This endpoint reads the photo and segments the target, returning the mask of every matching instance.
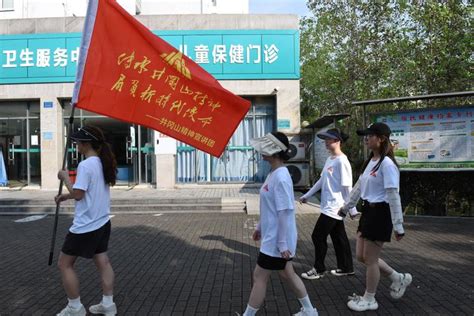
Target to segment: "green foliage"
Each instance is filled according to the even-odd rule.
[[[360,118],[360,113],[350,107],[351,101],[423,94],[470,90],[472,86],[472,55],[474,44],[471,21],[472,9],[469,3],[458,1],[373,1],[309,0],[308,5],[315,16],[301,19],[301,54],[302,72],[301,90],[303,119],[311,120],[321,115],[338,111],[348,111]],[[391,109],[419,106],[424,108],[425,103],[391,105]],[[466,103],[466,100],[457,101],[449,100],[449,104],[456,102]]]
[[[311,121],[325,114],[340,112],[349,113],[352,117],[342,122],[342,128],[351,135],[355,135],[355,129],[362,127],[362,108],[350,106],[352,101],[473,90],[473,58],[474,44],[472,24],[473,9],[471,1],[446,0],[442,1],[427,0],[423,1],[393,0],[388,1],[368,0],[309,0],[307,4],[314,16],[303,18],[301,22],[301,111],[303,120]],[[367,109],[372,113],[405,109],[459,106],[472,103],[472,98],[459,98],[371,106]],[[356,136],[352,136],[345,149],[359,171],[363,154],[361,142]],[[450,180],[437,185],[445,188],[434,189],[434,195],[445,194],[457,194],[448,186]],[[419,186],[419,192],[429,196],[425,184]],[[437,199],[429,198],[427,203],[417,203],[425,207]],[[436,177],[426,177],[425,181],[435,181]],[[421,178],[413,177],[414,181]]]

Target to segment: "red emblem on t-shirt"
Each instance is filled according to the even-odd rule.
[[[371,171],[370,174],[371,176],[376,177],[377,176],[377,172],[375,171]]]
[[[269,190],[268,184],[266,184],[263,188],[264,190],[268,192]]]

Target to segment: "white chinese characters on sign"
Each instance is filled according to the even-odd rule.
[[[33,56],[34,52],[29,50],[29,48],[22,49],[22,50],[20,54],[20,59],[22,62],[20,65],[20,67],[29,67],[34,66],[33,60]]]
[[[29,48],[24,48],[19,51],[15,50],[2,50],[3,58],[2,68],[31,67],[45,68],[46,67],[67,67],[68,62],[77,63],[79,56],[79,46],[69,52],[68,49],[59,47],[53,50],[42,48],[32,50]]]
[[[245,46],[241,44],[232,44],[228,45],[220,44],[216,44],[211,46],[203,44],[194,46],[195,62],[199,64],[221,64],[229,62],[231,64],[259,64],[263,62],[269,64],[276,62],[279,57],[279,48],[274,44],[267,44],[263,45],[251,44]],[[2,50],[2,68],[31,67],[45,68],[46,67],[67,67],[68,63],[76,64],[79,58],[79,47],[72,50],[65,48],[58,47],[55,49],[39,48],[35,50],[28,48],[24,48],[20,50]],[[183,54],[188,55],[188,45],[180,45],[179,49]]]
[[[216,63],[225,63],[227,60],[226,46],[224,45],[214,45],[214,48],[212,53],[213,57],[213,62]]]
[[[207,64],[209,63],[209,47],[206,45],[197,45],[194,50],[195,52],[195,61],[196,63]]]
[[[230,45],[229,56],[230,54],[230,63],[244,63],[244,49],[242,45]]]
[[[278,58],[278,55],[279,49],[273,44],[269,46],[268,45],[264,45],[264,53],[265,57],[264,59],[266,63],[271,63],[275,62]]]
[[[195,46],[194,45],[195,62],[199,64],[209,64],[211,59],[214,64],[220,64],[228,62],[231,64],[258,64],[262,62],[262,49],[261,45],[250,44],[246,46],[239,44],[232,44],[228,46],[221,44],[217,44],[210,47],[208,45],[200,44]],[[267,45],[267,44],[263,46],[264,63],[272,64],[278,60],[279,49],[275,44]],[[187,45],[180,46],[181,51],[187,52]]]

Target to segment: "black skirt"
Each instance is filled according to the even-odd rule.
[[[359,223],[358,230],[363,238],[373,241],[390,242],[393,228],[389,204],[385,202],[377,203],[372,203],[362,200],[362,214]]]
[[[106,252],[108,250],[108,246],[111,230],[111,225],[110,220],[108,222],[97,230],[81,234],[77,234],[69,232],[66,236],[62,249],[62,252],[67,255],[81,257],[90,259],[94,257],[94,255]]]
[[[257,263],[261,268],[268,270],[284,270],[286,266],[287,262],[292,260],[292,258],[288,259],[287,259],[280,257],[280,258],[269,256],[261,252],[260,252],[258,256]]]

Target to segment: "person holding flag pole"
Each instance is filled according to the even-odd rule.
[[[57,229],[60,203],[71,198],[76,201],[73,223],[65,240],[58,261],[64,288],[68,298],[68,304],[57,316],[86,316],[86,311],[80,300],[79,287],[79,281],[74,269],[74,265],[78,257],[92,258],[101,275],[103,292],[103,297],[101,302],[90,307],[89,311],[93,314],[116,315],[117,309],[113,299],[113,291],[115,276],[107,252],[111,229],[110,216],[110,187],[116,183],[117,163],[110,145],[106,143],[103,132],[98,128],[91,126],[84,127],[72,134],[75,109],[78,101],[85,65],[94,25],[92,21],[97,12],[98,0],[90,0],[88,7],[82,37],[80,54],[72,101],[72,106],[62,168],[58,173],[60,183],[58,195],[54,198],[57,203],[48,265],[52,265]],[[78,165],[76,181],[73,187],[70,181],[68,171],[65,170],[68,150],[73,139],[78,145],[78,151],[87,158]],[[66,194],[62,194],[63,183],[69,192]]]
[[[70,181],[68,171],[64,170],[59,171],[58,177],[65,185],[70,193],[57,195],[54,199],[58,204],[71,198],[76,201],[73,223],[65,240],[58,261],[58,266],[60,270],[64,288],[68,297],[68,305],[57,315],[62,316],[79,316],[86,315],[86,311],[80,300],[79,291],[79,281],[74,269],[74,265],[78,257],[93,259],[101,275],[103,291],[103,300],[98,304],[90,307],[90,312],[94,314],[104,314],[110,316],[115,315],[117,311],[113,298],[114,272],[107,254],[108,245],[111,229],[110,216],[110,186],[114,185],[116,181],[117,165],[115,157],[101,130],[91,125],[80,129],[71,135],[71,139],[77,142],[79,152],[87,158],[78,165],[76,182],[72,185]]]
[[[89,0],[82,37],[72,102],[73,108],[69,124],[70,136],[75,107],[116,119],[156,130],[216,157],[220,157],[234,132],[249,110],[251,103],[222,87],[219,82],[199,65],[148,29],[125,10],[114,0]],[[115,166],[98,159],[108,148],[100,131],[86,127],[71,136],[79,142],[82,153],[88,157],[78,169],[78,186],[71,187],[64,171],[59,172],[60,184],[49,258],[50,266],[53,260],[60,202],[68,198],[77,199],[76,211],[83,210],[79,205],[87,204],[94,217],[94,221],[82,222],[78,215],[74,222],[70,234],[101,230],[101,241],[93,247],[85,247],[74,237],[67,236],[59,261],[68,297],[73,301],[59,315],[85,315],[79,298],[77,280],[71,268],[77,256],[92,257],[106,250],[108,210],[109,196],[101,200],[90,190],[96,185],[104,185],[100,189],[107,193],[116,180],[108,174]],[[102,303],[90,309],[91,313],[104,312],[103,307],[112,306],[113,272],[109,271],[108,286]],[[62,194],[63,181],[70,192],[66,196]],[[88,177],[95,177],[94,185],[89,186]],[[67,154],[65,149],[63,170],[66,164]],[[115,315],[112,308],[104,314]],[[99,237],[91,237],[96,244]],[[101,209],[97,208],[101,203],[105,203]],[[67,139],[66,150],[71,142]],[[99,171],[103,170],[102,179]],[[89,172],[93,168],[93,175]]]

